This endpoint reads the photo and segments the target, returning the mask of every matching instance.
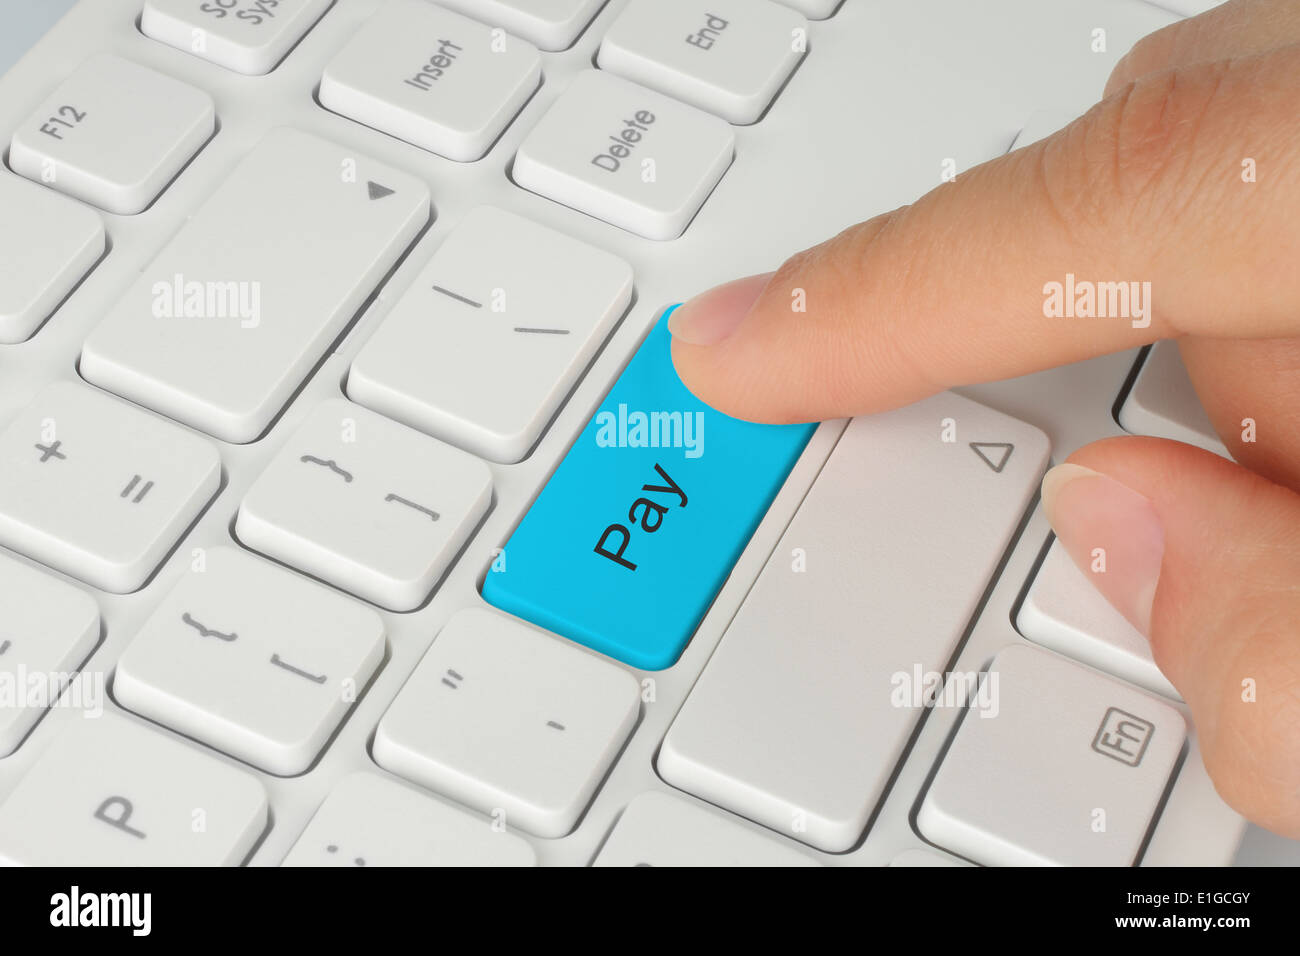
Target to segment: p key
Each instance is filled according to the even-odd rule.
[[[0,806],[0,864],[39,866],[233,866],[246,859],[268,822],[267,791],[254,775],[108,710],[92,720],[75,715]]]

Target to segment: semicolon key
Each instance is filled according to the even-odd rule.
[[[679,379],[672,364],[667,319],[671,309],[661,317],[506,544],[504,571],[489,571],[481,593],[490,604],[637,668],[656,670],[671,666],[680,656],[817,425],[761,425],[730,418],[696,399]]]

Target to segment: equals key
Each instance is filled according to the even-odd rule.
[[[137,504],[141,502],[147,495],[154,485],[153,481],[145,480],[136,473],[122,490],[119,496],[124,499],[130,497],[132,492],[136,492],[134,498],[131,498],[132,503]],[[144,481],[143,485],[140,484]]]

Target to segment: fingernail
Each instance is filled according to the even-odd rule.
[[[730,336],[739,327],[754,305],[774,273],[767,273],[732,281],[709,290],[689,300],[673,311],[669,318],[668,329],[674,338],[688,344],[706,346],[718,343]]]
[[[1149,635],[1152,611],[1164,550],[1164,528],[1150,500],[1115,479],[1078,465],[1065,463],[1048,470],[1042,481],[1042,502],[1044,511],[1062,546],[1103,596],[1144,635]]]

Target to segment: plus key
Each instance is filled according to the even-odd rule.
[[[47,445],[36,444],[35,448],[41,452],[40,462],[44,463],[52,458],[62,459],[66,460],[67,456],[60,451],[62,442],[58,441],[54,441]]]
[[[142,586],[218,489],[221,463],[214,447],[194,434],[80,384],[52,384],[0,431],[0,544],[105,590],[124,594]]]

